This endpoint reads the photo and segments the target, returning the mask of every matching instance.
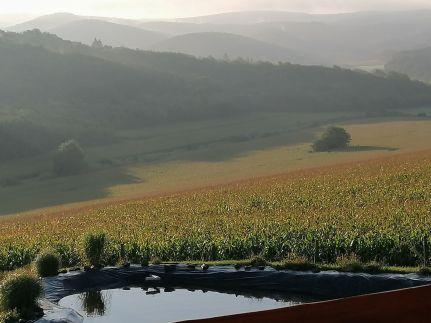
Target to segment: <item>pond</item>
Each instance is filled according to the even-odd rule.
[[[261,295],[256,296],[234,294],[211,291],[164,288],[131,288],[129,289],[121,289],[98,291],[92,291],[63,298],[59,303],[63,307],[72,308],[85,317],[84,322],[116,323],[121,322],[172,322],[186,320],[197,319],[273,309],[291,306],[314,301],[314,299],[299,296]]]

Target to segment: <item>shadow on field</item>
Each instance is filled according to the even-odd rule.
[[[397,151],[400,149],[398,148],[391,147],[373,146],[351,146],[347,148],[340,151],[347,152],[357,152],[376,151]]]
[[[138,179],[126,173],[124,169],[120,167],[114,167],[110,168],[105,168],[97,171],[87,172],[76,176],[56,177],[52,177],[45,179],[34,179],[16,186],[6,187],[0,187],[0,215],[12,214],[42,208],[71,203],[102,199],[109,196],[109,192],[107,188],[117,185],[138,183]]]

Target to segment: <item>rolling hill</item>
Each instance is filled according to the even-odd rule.
[[[38,29],[44,31],[75,21],[84,19],[80,16],[69,13],[56,13],[54,14],[41,16],[19,24],[5,28],[9,31],[16,32],[21,32],[29,30]]]
[[[103,43],[110,46],[119,47],[125,47],[135,49],[147,49],[166,38],[166,36],[160,33],[133,27],[110,22],[93,19],[86,19],[84,20],[78,20],[47,30],[51,33],[55,34],[64,39],[83,43],[84,44],[91,44],[95,38],[102,40]]]
[[[295,112],[308,113],[341,113],[384,114],[388,111],[431,104],[431,88],[423,84],[405,79],[395,79],[335,68],[286,64],[275,65],[268,63],[222,62],[211,59],[198,59],[182,54],[167,54],[109,47],[95,48],[63,40],[56,36],[37,31],[20,34],[1,32],[0,40],[0,147],[8,151],[3,157],[16,158],[50,149],[66,138],[76,138],[89,145],[113,140],[118,129],[138,129],[149,125],[164,124],[248,115],[255,113]],[[16,138],[13,145],[8,138]]]
[[[199,57],[213,57],[217,59],[222,59],[228,57],[232,59],[242,58],[257,61],[282,62],[288,62],[302,64],[311,63],[313,60],[303,53],[283,47],[263,42],[247,37],[225,33],[208,32],[204,33],[196,33],[173,37],[159,43],[152,47],[153,50],[159,51],[183,53]],[[315,61],[317,65],[317,58]]]
[[[297,22],[312,21],[315,19],[319,19],[319,15],[314,15],[303,13],[279,11],[244,11],[240,12],[232,12],[217,14],[202,16],[178,19],[173,21],[200,24],[204,23],[207,24],[253,24],[265,22],[282,21],[293,21]]]
[[[396,54],[385,66],[386,71],[393,71],[407,75],[413,79],[431,83],[431,47],[427,47],[422,49],[410,51],[403,52]]]
[[[381,21],[362,18],[368,23],[364,23],[357,16],[357,22],[342,19],[331,21],[293,22],[289,21],[267,22],[243,25],[237,24],[227,24],[176,22],[149,22],[139,25],[143,28],[168,34],[179,35],[194,33],[213,32],[228,33],[239,35],[282,47],[293,49],[306,54],[311,58],[318,53],[320,60],[329,65],[381,65],[387,62],[395,52],[424,47],[431,42],[431,20],[421,19],[410,21],[407,16],[402,23],[395,23],[388,19]]]
[[[146,49],[163,40],[163,35],[172,36],[184,36],[189,34],[222,33],[246,37],[265,43],[295,51],[303,56],[301,62],[308,64],[317,64],[348,66],[372,66],[384,64],[397,52],[427,47],[431,42],[431,10],[421,11],[377,12],[314,15],[299,13],[269,11],[239,12],[164,21],[146,21],[118,19],[106,17],[86,17],[67,14],[58,14],[43,16],[28,22],[9,28],[13,31],[20,31],[37,28],[43,31],[49,31],[67,39],[78,41],[88,44],[96,37],[102,38],[103,43],[118,46]],[[187,37],[170,39],[166,44],[157,45],[164,49],[196,54],[200,56],[210,56],[219,57],[221,50],[207,41],[207,51],[196,48],[188,50],[187,45],[193,47],[205,40],[195,39],[199,35],[191,35]],[[229,45],[229,49],[236,57],[237,47],[226,38],[221,45],[222,50],[226,51],[224,47]],[[277,54],[275,59],[284,58],[284,54]],[[144,31],[137,31],[138,27]],[[251,54],[244,57],[253,57]]]
[[[328,14],[311,14],[298,12],[278,11],[268,11],[249,11],[231,12],[202,16],[177,19],[173,21],[200,24],[237,24],[248,25],[261,23],[280,22],[314,22],[337,23],[361,25],[382,23],[387,24],[399,23],[402,24],[429,21],[431,14],[431,10],[379,11],[367,11],[346,13]]]
[[[367,12],[329,15],[318,15],[296,14],[277,12],[246,12],[232,13],[178,20],[174,22],[149,22],[139,25],[147,29],[177,35],[186,33],[217,32],[231,33],[256,39],[268,43],[293,49],[307,54],[311,57],[317,53],[322,60],[328,64],[361,66],[366,65],[381,65],[387,62],[395,52],[426,47],[431,41],[431,11],[418,11],[386,12]]]

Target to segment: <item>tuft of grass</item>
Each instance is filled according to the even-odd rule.
[[[34,314],[38,311],[37,301],[42,292],[42,287],[40,281],[33,275],[25,273],[14,273],[9,275],[4,279],[0,288],[0,306],[3,311],[10,312],[16,310],[21,318],[26,319],[30,319],[34,318]]]
[[[60,266],[60,259],[57,253],[47,250],[39,254],[35,261],[35,267],[37,272],[40,277],[46,277],[59,275],[58,274]]]
[[[105,250],[107,240],[106,233],[102,232],[95,232],[93,233],[89,233],[85,236],[84,241],[84,251],[86,258],[91,265],[96,266],[101,266]]]

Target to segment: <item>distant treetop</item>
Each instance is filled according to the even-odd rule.
[[[96,48],[103,48],[104,46],[101,40],[96,38],[95,38],[91,46],[91,47]]]
[[[347,147],[351,141],[351,136],[344,128],[331,126],[333,127],[326,128],[328,129],[322,134],[321,138],[314,142],[312,147],[314,151],[318,152],[335,150],[338,149],[342,149]]]

